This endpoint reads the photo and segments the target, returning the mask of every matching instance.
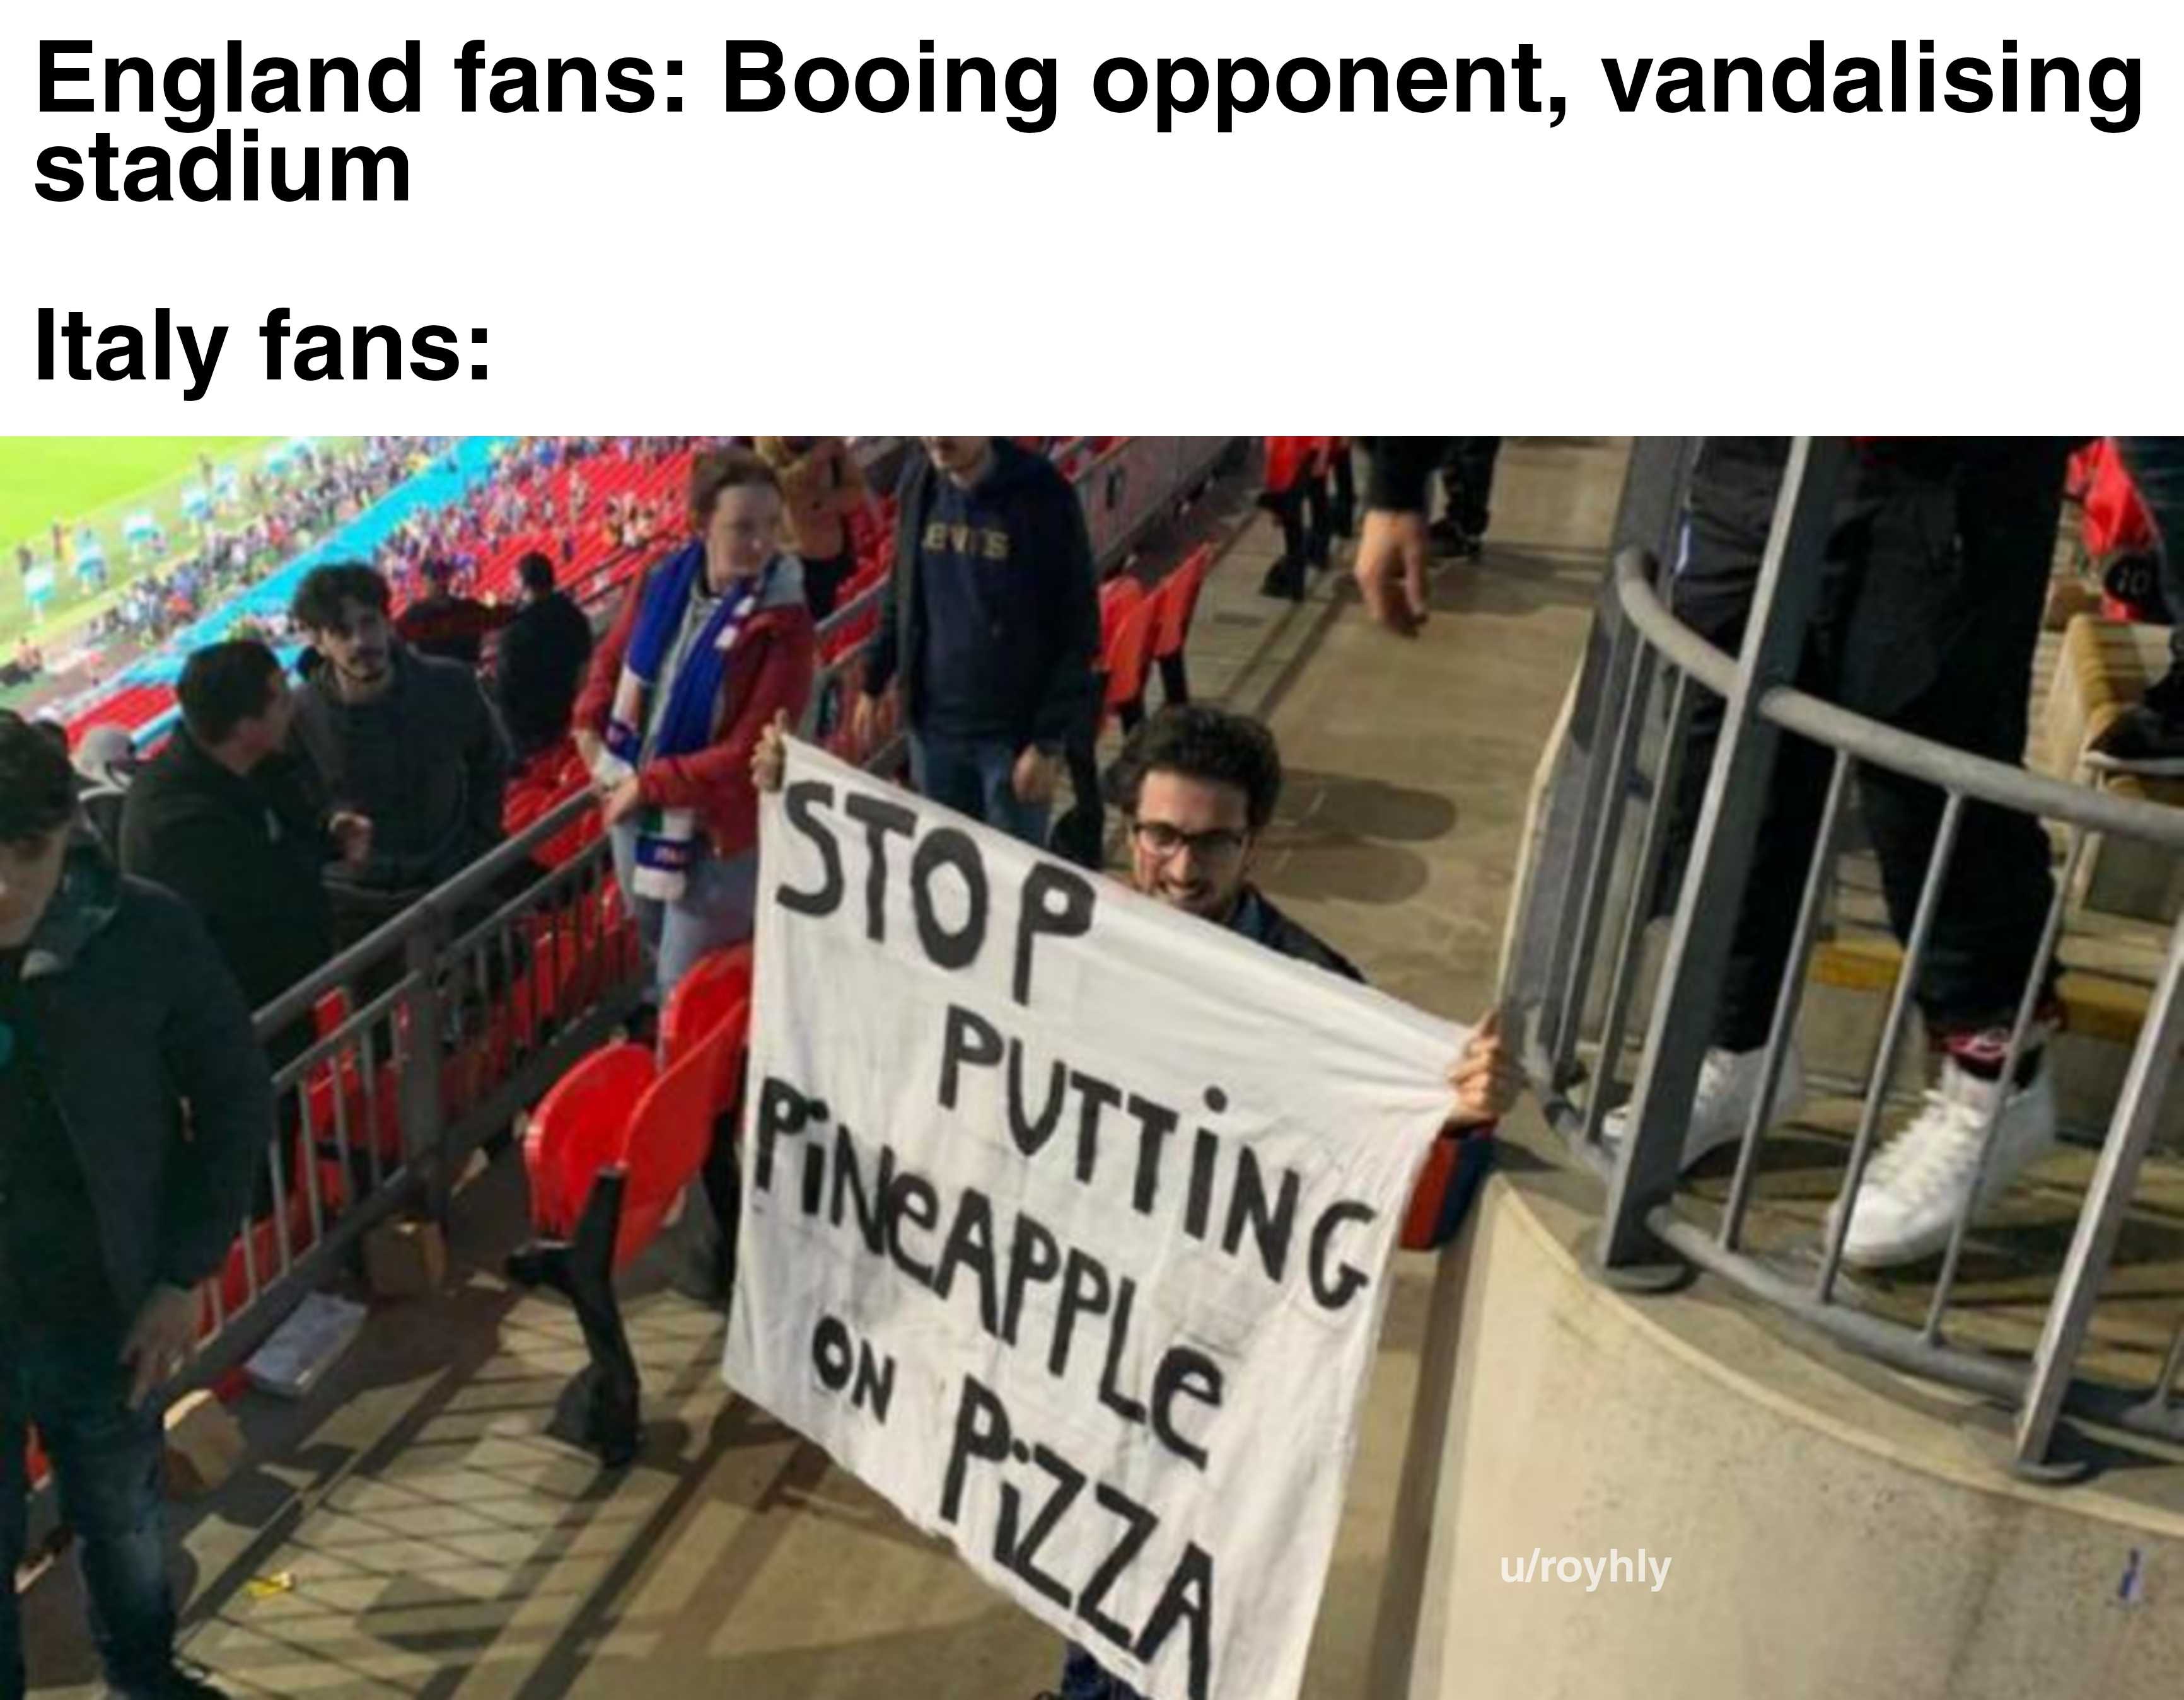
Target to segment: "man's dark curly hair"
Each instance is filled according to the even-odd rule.
[[[73,819],[75,807],[75,780],[64,735],[56,727],[28,720],[11,711],[0,710],[0,843],[22,847],[42,841]]]
[[[345,621],[344,605],[356,601],[385,615],[391,605],[387,581],[373,568],[358,562],[321,565],[307,574],[293,594],[290,615],[296,625],[309,631],[343,631]]]
[[[1110,776],[1108,799],[1127,815],[1135,818],[1144,780],[1150,773],[1167,772],[1206,782],[1226,784],[1240,788],[1246,797],[1248,825],[1254,835],[1262,831],[1272,818],[1284,781],[1279,755],[1271,730],[1256,719],[1203,704],[1164,706],[1134,731]]]

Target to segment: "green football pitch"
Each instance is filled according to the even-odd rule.
[[[110,564],[109,590],[98,597],[80,597],[71,574],[61,571],[41,638],[59,636],[112,600],[114,590],[139,571],[121,537],[121,522],[133,513],[148,513],[172,542],[182,536],[180,497],[198,475],[198,456],[243,470],[270,437],[0,437],[0,640],[10,645],[29,622],[15,553],[26,542],[42,560],[52,558],[52,523],[61,519],[72,542],[78,527],[89,525],[99,536]]]

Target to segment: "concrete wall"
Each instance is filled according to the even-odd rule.
[[[2184,1692],[2184,1467],[2154,1461],[2067,1490],[2028,1488],[2003,1472],[2005,1426],[1997,1414],[1780,1336],[1776,1321],[1710,1283],[1669,1297],[1626,1298],[1585,1275],[1577,1253],[1590,1212],[1567,1208],[1536,1186],[1497,1176],[1440,1271],[1370,1690],[1376,1700],[1861,1700],[1861,1697],[1947,1697],[1949,1700],[2131,1700]],[[1504,1561],[1637,1552],[1670,1560],[1664,1583],[1504,1581]],[[2136,1554],[2135,1604],[2118,1599]]]

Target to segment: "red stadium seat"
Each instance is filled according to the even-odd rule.
[[[614,1269],[623,1269],[651,1242],[677,1198],[699,1172],[711,1144],[717,1113],[716,1085],[725,1065],[719,1053],[741,1045],[739,1023],[722,1025],[654,1081],[628,1123],[621,1163],[626,1176],[621,1214],[615,1242]]]
[[[1199,597],[1213,558],[1212,545],[1201,545],[1162,581],[1155,593],[1161,607],[1153,647],[1154,658],[1163,661],[1183,653]]]
[[[524,1158],[531,1187],[532,1219],[542,1232],[559,1236],[571,1232],[598,1173],[621,1158],[633,1113],[657,1073],[652,1052],[646,1046],[615,1044],[588,1054],[556,1083],[532,1114],[524,1138]]]
[[[1158,599],[1140,594],[1133,605],[1120,616],[1112,641],[1105,645],[1103,653],[1106,680],[1103,707],[1107,717],[1142,698],[1150,669],[1161,607]]]
[[[665,1065],[671,1069],[727,1025],[736,1029],[737,1046],[716,1059],[720,1075],[715,1084],[715,1103],[725,1106],[733,1093],[734,1056],[749,1019],[753,981],[752,947],[745,942],[709,953],[690,969],[671,992],[663,1008],[660,1030],[660,1049]]]

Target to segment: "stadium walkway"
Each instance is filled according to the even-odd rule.
[[[555,1393],[583,1356],[574,1319],[557,1301],[513,1290],[498,1269],[523,1219],[520,1165],[508,1157],[457,1197],[453,1228],[456,1268],[442,1297],[382,1309],[326,1385],[300,1408],[248,1403],[256,1462],[209,1504],[184,1508],[189,1591],[185,1649],[237,1693],[476,1700],[714,1692],[746,1700],[875,1700],[908,1692],[947,1700],[1021,1700],[1051,1681],[1059,1649],[1047,1631],[981,1585],[796,1436],[727,1393],[718,1380],[719,1319],[656,1286],[627,1307],[646,1387],[649,1446],[618,1480],[542,1436]],[[1450,1017],[1475,1016],[1490,992],[1529,779],[1581,643],[1622,474],[1618,442],[1512,441],[1502,455],[1486,560],[1440,570],[1434,620],[1414,644],[1372,629],[1338,577],[1295,608],[1256,594],[1275,535],[1231,488],[1217,493],[1196,523],[1233,539],[1209,583],[1191,653],[1195,692],[1272,718],[1291,774],[1262,875],[1271,893],[1396,995]],[[1305,1693],[1319,1700],[1362,1694],[1431,1277],[1427,1258],[1402,1258]],[[58,1695],[92,1682],[73,1569],[55,1569],[26,1597],[32,1667]]]

